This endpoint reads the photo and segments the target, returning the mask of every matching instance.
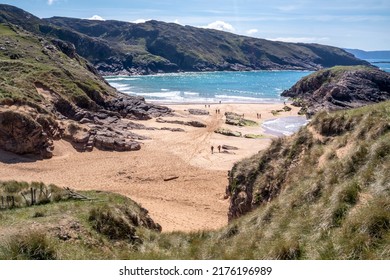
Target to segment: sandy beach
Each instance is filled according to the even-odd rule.
[[[163,130],[137,130],[133,132],[152,138],[144,141],[140,151],[126,152],[109,152],[96,150],[79,154],[69,143],[62,140],[55,143],[54,158],[47,160],[35,160],[0,151],[0,180],[41,181],[48,184],[53,183],[62,187],[68,187],[78,190],[88,190],[92,189],[116,192],[128,196],[149,210],[151,217],[162,225],[163,231],[194,231],[219,228],[227,224],[228,199],[224,198],[227,181],[227,172],[236,161],[254,154],[268,146],[274,136],[266,135],[260,126],[246,127],[229,126],[224,123],[224,112],[229,111],[245,115],[245,118],[260,122],[273,118],[297,115],[298,108],[293,107],[291,112],[282,112],[276,116],[271,114],[271,110],[282,109],[283,104],[212,104],[208,109],[211,115],[203,116],[189,115],[188,109],[206,109],[204,104],[167,105],[175,110],[175,116],[163,119],[190,121],[196,120],[206,123],[207,127],[201,128],[165,123],[159,123],[154,119],[146,121],[136,121],[150,127],[162,128],[160,127],[182,128],[186,132],[175,132]],[[228,127],[243,134],[264,134],[263,138],[251,139],[224,136],[213,131],[220,127]],[[218,153],[217,145],[229,145],[239,148],[231,153]],[[215,148],[213,155],[210,148],[213,144]],[[257,113],[261,113],[261,120],[257,119]],[[167,181],[163,180],[173,177],[179,178]],[[220,114],[216,114],[215,109],[220,109]]]

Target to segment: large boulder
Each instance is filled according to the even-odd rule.
[[[23,113],[9,110],[4,111],[0,111],[0,148],[17,154],[33,154],[41,156],[43,158],[52,158],[53,145],[52,141],[41,125],[31,117]]]

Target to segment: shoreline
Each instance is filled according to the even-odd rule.
[[[219,70],[207,71],[185,71],[169,72],[146,74],[141,74],[123,75],[119,74],[113,75],[106,75],[103,73],[99,73],[101,74],[103,78],[110,77],[134,77],[153,76],[170,75],[183,74],[187,74],[220,73],[240,73],[261,72],[314,72],[318,70],[308,69],[253,69],[251,70],[240,70],[236,71],[232,70],[223,70],[217,71]]]
[[[214,230],[227,225],[227,215],[229,200],[225,198],[225,191],[228,181],[227,173],[235,163],[268,147],[274,136],[266,135],[260,124],[264,120],[275,118],[270,111],[283,108],[283,104],[217,104],[210,108],[209,116],[189,115],[188,108],[205,109],[203,104],[177,104],[167,106],[175,110],[175,116],[163,118],[167,120],[199,121],[208,125],[202,128],[166,123],[160,123],[153,119],[145,121],[131,121],[155,128],[155,130],[134,130],[137,134],[151,138],[141,142],[141,150],[128,152],[108,152],[95,149],[91,152],[79,153],[65,140],[55,141],[54,157],[47,160],[25,160],[29,158],[0,151],[0,180],[41,181],[47,184],[55,184],[61,187],[69,187],[76,190],[95,190],[116,192],[129,197],[147,209],[155,222],[160,223],[165,232],[179,231],[188,232],[203,230]],[[259,122],[259,125],[250,127],[238,127],[225,124],[225,111],[230,111],[240,114],[245,114],[245,118]],[[262,134],[262,138],[252,139],[241,137],[230,137],[214,133],[214,129],[223,127],[246,134]],[[217,145],[229,145],[239,148],[237,150],[218,153]],[[282,112],[278,117],[296,116],[299,108],[292,107],[292,112]],[[185,129],[185,132],[175,132],[159,129],[164,127]],[[163,180],[174,176],[179,178],[169,181]],[[261,112],[262,118],[256,119],[257,112]],[[211,145],[215,147],[214,154],[210,149]],[[215,109],[220,109],[220,114],[215,113]]]
[[[171,101],[173,102],[165,101],[161,101],[161,102],[154,100],[149,100],[145,99],[145,102],[157,105],[168,106],[166,107],[177,105],[248,105],[252,104],[267,105],[281,104],[285,102],[285,105],[291,105],[292,102],[291,102],[287,100],[289,98],[286,98],[286,101],[282,100],[281,99],[279,103],[277,100],[268,102],[255,102],[251,101],[245,102],[246,101],[232,102],[220,102],[222,103],[216,102],[201,102],[197,101],[193,102],[185,102],[181,101],[177,102]]]

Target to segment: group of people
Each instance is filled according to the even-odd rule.
[[[257,113],[257,119],[261,119],[261,113]]]
[[[217,147],[218,149],[219,154],[221,151],[221,145],[218,145]],[[211,152],[213,155],[214,151],[214,147],[212,144],[211,148]]]

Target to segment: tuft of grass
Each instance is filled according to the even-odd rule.
[[[97,232],[102,234],[106,236],[112,240],[133,240],[135,233],[135,228],[129,224],[126,220],[121,217],[108,207],[100,207],[98,208],[94,208],[90,210],[89,219],[88,219],[92,226]]]
[[[10,237],[10,239],[2,245],[0,245],[0,259],[17,260],[55,260],[57,257],[55,247],[51,240],[42,232],[31,232],[27,235],[18,235]]]

